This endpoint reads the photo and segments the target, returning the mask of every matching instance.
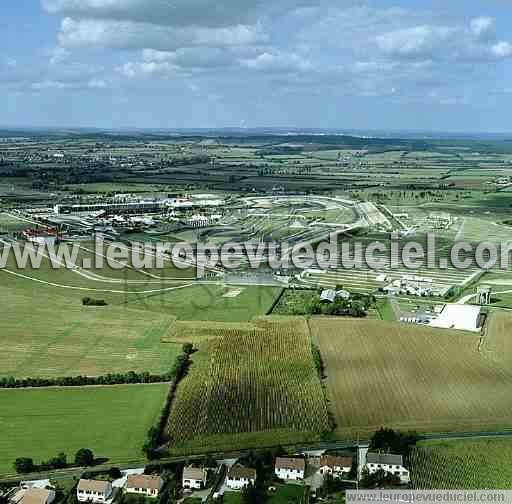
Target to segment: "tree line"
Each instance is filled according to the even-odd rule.
[[[74,387],[98,385],[136,384],[169,382],[172,380],[179,381],[185,372],[188,365],[188,356],[192,353],[193,349],[191,344],[187,343],[183,345],[183,353],[179,354],[176,359],[171,370],[166,373],[158,374],[152,374],[148,372],[139,372],[131,371],[124,373],[110,373],[105,375],[95,376],[82,376],[82,375],[66,377],[44,378],[38,377],[16,378],[12,376],[4,377],[0,377],[0,388],[34,388],[60,386]]]
[[[180,381],[187,373],[190,362],[190,356],[194,351],[192,343],[184,343],[182,349],[182,353],[177,357],[172,370],[173,378],[170,385],[168,394],[157,423],[149,429],[146,436],[146,440],[143,446],[143,451],[147,458],[151,460],[159,458],[160,454],[158,450],[160,446],[168,440],[165,431],[172,404],[177,386]]]
[[[95,376],[84,376],[80,375],[76,376],[48,378],[34,377],[20,378],[16,378],[12,376],[6,377],[0,377],[0,388],[34,388],[60,386],[75,387],[95,385],[135,384],[138,383],[153,383],[170,381],[174,376],[173,371],[167,373],[155,375],[148,372],[137,372],[131,371],[126,373],[110,373],[105,375]]]
[[[39,464],[35,464],[32,458],[26,457],[20,457],[16,459],[13,465],[15,470],[18,474],[25,474],[35,472],[39,472],[58,469],[62,469],[75,466],[79,467],[92,466],[95,462],[95,458],[92,450],[85,448],[81,448],[76,453],[74,459],[74,463],[68,463],[66,454],[62,452],[46,461]]]

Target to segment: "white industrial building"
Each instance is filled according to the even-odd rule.
[[[432,319],[429,325],[433,327],[449,329],[455,329],[475,332],[479,332],[481,328],[481,307],[477,306],[461,304],[455,304],[451,303],[445,305],[436,318]]]

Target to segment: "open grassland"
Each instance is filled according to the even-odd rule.
[[[253,326],[242,326],[237,330],[226,330],[223,336],[214,335],[211,339],[200,344],[199,351],[192,356],[192,364],[187,376],[180,382],[169,420],[168,431],[172,452],[191,452],[204,450],[206,446],[210,449],[229,449],[269,446],[318,439],[321,432],[328,430],[328,417],[322,389],[313,360],[308,328],[304,319],[270,319],[258,319]]]
[[[247,321],[256,316],[265,315],[270,308],[281,291],[281,287],[251,286],[236,287],[231,288],[216,284],[198,284],[187,288],[173,291],[150,294],[143,296],[131,297],[127,302],[126,306],[155,312],[172,314],[181,320],[204,320],[234,322]],[[238,289],[241,293],[231,298],[229,292]]]
[[[92,449],[97,458],[108,458],[109,462],[120,463],[143,459],[141,451],[147,430],[153,425],[160,413],[168,388],[167,383],[153,385],[128,385],[124,386],[11,390],[0,390],[0,474],[13,473],[12,462],[19,457],[32,457],[37,464],[61,452],[66,453],[70,461],[78,449],[85,447]]]
[[[153,281],[140,283],[111,282],[87,278],[67,269],[53,269],[48,260],[44,259],[40,268],[17,269],[11,258],[6,270],[0,270],[0,294],[2,301],[2,315],[0,319],[0,376],[31,377],[51,377],[83,374],[91,376],[113,372],[146,371],[156,374],[169,371],[179,348],[177,345],[161,343],[172,334],[175,317],[192,320],[246,321],[269,310],[281,289],[254,286],[240,288],[237,296],[223,297],[231,289],[220,285],[210,284],[194,285]],[[108,306],[98,307],[81,305],[84,296],[105,301]]]
[[[19,231],[25,229],[29,224],[25,221],[13,215],[6,213],[0,212],[0,233],[3,233]]]
[[[405,430],[412,429],[424,432],[455,431],[489,431],[512,427],[512,397],[510,390],[512,371],[509,358],[492,362],[479,349],[479,335],[457,331],[406,325],[391,322],[366,320],[344,320],[329,318],[312,318],[310,325],[326,366],[328,396],[337,424],[337,435],[353,439],[358,435],[365,436],[382,426]],[[510,335],[504,332],[503,338]]]
[[[512,489],[512,466],[510,462],[512,458],[512,439],[502,439],[486,439],[429,441],[421,442],[413,451],[411,458],[411,476],[413,489]]]
[[[99,375],[111,372],[144,371],[155,373],[168,372],[180,347],[170,344],[162,344],[161,340],[171,329],[174,319],[170,314],[148,312],[129,308],[121,304],[98,307],[82,307],[81,296],[88,294],[80,291],[69,291],[0,273],[0,294],[2,301],[2,315],[0,319],[0,375],[20,377],[48,377],[78,375]]]

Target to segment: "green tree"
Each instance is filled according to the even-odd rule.
[[[94,456],[93,452],[89,449],[85,448],[81,448],[76,452],[75,457],[75,465],[83,467],[88,466],[92,466],[94,463]]]
[[[250,483],[242,491],[242,500],[243,504],[260,504],[262,501],[261,497],[262,497],[260,490],[256,486]]]
[[[35,470],[35,467],[32,458],[20,457],[22,458],[17,458],[14,463],[14,468],[17,473],[23,474],[25,473],[29,473]]]
[[[192,354],[193,350],[193,344],[191,343],[184,343],[182,347],[182,350],[184,354],[188,355]]]

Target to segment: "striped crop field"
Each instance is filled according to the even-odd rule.
[[[235,449],[239,447],[259,447],[318,439],[321,433],[328,430],[328,415],[321,384],[314,364],[309,333],[306,321],[300,318],[276,319],[257,319],[252,326],[244,324],[237,330],[232,327],[226,328],[223,337],[216,334],[210,339],[201,343],[198,351],[192,355],[192,365],[187,375],[179,384],[168,423],[171,451],[184,453],[204,450],[206,446],[211,449]]]
[[[509,462],[512,458],[512,439],[499,438],[489,439],[475,439],[432,441],[421,442],[413,450],[410,461],[412,488],[419,489],[512,489],[512,466]]]
[[[413,429],[420,432],[471,431],[493,431],[512,428],[512,396],[510,392],[512,373],[510,358],[490,359],[478,334],[374,320],[342,320],[335,318],[313,317],[310,322],[313,337],[320,350],[326,368],[328,400],[337,423],[336,433],[344,439],[355,439],[359,434],[363,439],[382,426],[403,430]],[[509,334],[494,335],[494,341],[499,342]]]

